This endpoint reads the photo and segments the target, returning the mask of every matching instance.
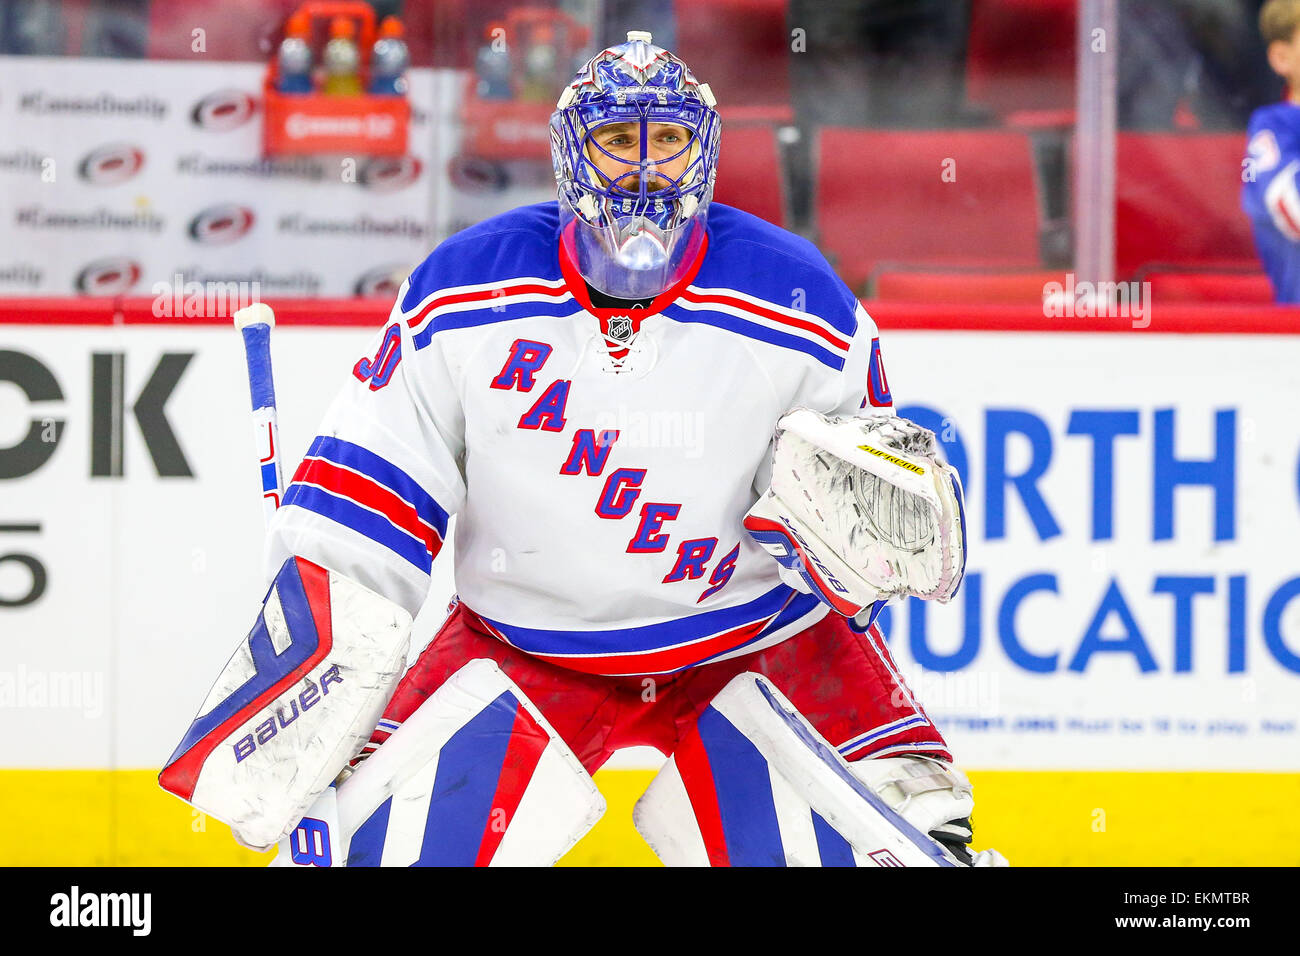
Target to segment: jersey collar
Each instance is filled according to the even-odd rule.
[[[677,299],[693,281],[701,266],[708,247],[708,233],[704,231],[694,260],[682,278],[668,289],[658,295],[643,309],[598,308],[592,304],[585,281],[577,270],[573,251],[574,233],[577,223],[571,221],[561,234],[559,246],[559,261],[562,275],[568,289],[578,303],[599,321],[602,332],[609,334],[611,321],[616,318],[631,318],[633,335],[638,331],[643,318],[657,314]]]

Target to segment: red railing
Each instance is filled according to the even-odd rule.
[[[1206,334],[1300,334],[1300,308],[1238,304],[1154,304],[1146,317],[1044,316],[1042,306],[867,301],[865,305],[881,330],[1002,331]],[[108,298],[74,297],[0,297],[0,325],[137,325],[206,326],[231,324],[228,314],[183,318],[160,315],[149,297]],[[278,325],[374,327],[384,323],[392,304],[383,299],[269,298]]]

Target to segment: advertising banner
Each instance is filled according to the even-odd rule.
[[[935,430],[964,479],[970,548],[966,582],[952,604],[940,608],[912,600],[888,610],[891,647],[918,695],[966,763],[999,768],[1294,770],[1300,763],[1300,528],[1298,336],[1158,335],[954,331],[881,334],[897,411]]]
[[[438,84],[459,88],[457,75],[417,69],[410,74],[411,128],[406,156],[378,157],[347,153],[267,158],[263,156],[261,98],[264,69],[255,63],[143,62],[73,58],[0,57],[0,130],[0,223],[0,295],[147,295],[158,282],[256,282],[263,297],[392,295],[403,277],[424,258],[445,231],[434,214],[434,190],[445,187],[446,156],[433,153],[454,145],[450,117],[437,112],[446,99]]]
[[[896,407],[938,434],[965,483],[969,558],[965,584],[950,606],[903,602],[888,608],[884,623],[900,667],[966,767],[1008,769],[1293,770],[1300,764],[1300,471],[1299,336],[887,330],[881,346]],[[167,758],[219,669],[253,621],[263,594],[261,495],[240,341],[233,329],[217,325],[0,325],[0,767],[157,767]],[[286,474],[303,454],[328,403],[382,323],[368,327],[282,327],[272,336]],[[435,585],[417,628],[416,649],[440,622],[453,587],[448,546],[435,566]]]

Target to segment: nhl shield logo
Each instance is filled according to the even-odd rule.
[[[620,341],[626,341],[630,336],[632,332],[632,325],[630,317],[624,316],[622,317],[615,317],[610,320],[608,333],[611,337]]]

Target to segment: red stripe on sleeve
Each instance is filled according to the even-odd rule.
[[[430,554],[436,556],[441,548],[442,540],[437,531],[421,519],[415,508],[385,486],[370,478],[348,470],[323,459],[314,458],[304,460],[295,474],[293,481],[316,485],[325,490],[342,496],[381,513],[396,525],[424,542]]]
[[[1278,211],[1283,217],[1295,235],[1300,237],[1300,227],[1287,210],[1281,197],[1279,197],[1276,203],[1276,207]]]

